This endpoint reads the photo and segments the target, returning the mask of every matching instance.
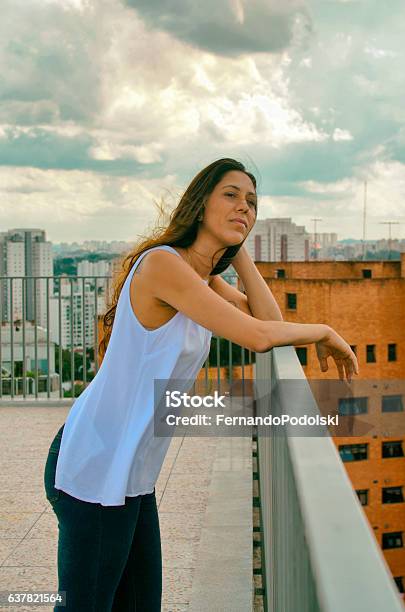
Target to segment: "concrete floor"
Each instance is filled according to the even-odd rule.
[[[162,542],[163,566],[163,612],[226,612],[250,612],[252,599],[252,459],[250,438],[186,438],[173,438],[156,486]],[[50,442],[66,418],[69,408],[63,407],[14,406],[0,408],[0,591],[18,590],[47,591],[57,590],[56,560],[58,531],[57,519],[46,499],[43,484],[43,471]],[[14,609],[47,612],[53,607],[22,606]]]

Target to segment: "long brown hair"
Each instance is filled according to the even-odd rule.
[[[165,245],[185,247],[192,245],[196,238],[199,226],[199,218],[210,195],[225,174],[230,171],[242,171],[251,179],[256,191],[256,180],[254,175],[246,170],[245,166],[239,161],[229,158],[223,158],[213,162],[203,169],[194,177],[181,198],[177,206],[171,213],[168,227],[158,227],[145,239],[136,245],[121,261],[121,268],[113,280],[113,289],[111,302],[102,319],[103,327],[103,336],[98,347],[100,358],[104,356],[111,335],[118,299],[125,281],[130,271],[140,254],[151,247]],[[239,244],[228,247],[213,269],[210,274],[215,275],[224,271],[231,263],[244,241]]]

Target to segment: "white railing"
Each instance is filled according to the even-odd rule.
[[[387,564],[354,490],[332,438],[328,436],[311,437],[292,435],[293,429],[284,426],[284,434],[264,426],[258,426],[257,437],[259,480],[265,566],[265,595],[268,612],[404,612],[402,597],[398,591]],[[319,410],[293,347],[276,347],[268,353],[256,354],[256,409],[258,415],[280,414],[317,416]],[[300,385],[288,384],[288,381],[300,381]]]

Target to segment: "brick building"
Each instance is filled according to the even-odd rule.
[[[404,452],[405,434],[403,397],[405,386],[405,253],[401,253],[401,261],[364,261],[256,262],[256,266],[268,284],[282,310],[284,321],[305,323],[325,323],[334,328],[354,349],[359,363],[359,376],[354,378],[354,397],[349,401],[336,401],[335,409],[344,419],[356,414],[357,425],[367,423],[369,430],[366,435],[334,436],[335,443],[367,517],[400,591],[403,592],[405,581],[405,500],[403,494],[405,483],[405,461]],[[314,344],[295,348],[308,379],[339,379],[334,361],[328,358],[329,370],[325,374],[321,372]],[[361,381],[370,382],[361,389]]]

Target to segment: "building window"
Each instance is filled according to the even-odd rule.
[[[368,490],[366,489],[362,490],[356,490],[356,492],[358,496],[360,502],[362,506],[368,505]]]
[[[382,503],[390,504],[395,503],[399,503],[404,501],[402,489],[402,486],[395,487],[382,487]]]
[[[297,355],[301,365],[307,365],[307,348],[305,347],[295,347],[296,353]]]
[[[288,293],[286,294],[287,298],[287,309],[292,309],[296,310],[297,308],[297,294],[295,293]]]
[[[402,441],[394,441],[382,442],[382,458],[386,458],[403,457],[404,455]]]
[[[382,412],[402,412],[403,408],[402,395],[387,395],[382,397]]]
[[[262,257],[261,248],[261,235],[255,235],[254,238],[255,261],[261,261]]]
[[[346,415],[353,415],[360,414],[368,412],[368,397],[350,397],[348,398],[339,398],[338,403],[338,414],[343,416]]]
[[[363,276],[363,278],[371,278],[372,276],[372,270],[370,269],[364,269],[362,270]]]
[[[401,576],[397,577],[394,577],[394,580],[398,589],[400,593],[404,593],[403,577]]]
[[[362,443],[364,444],[339,445],[339,451],[342,461],[346,462],[364,460],[368,459],[368,443]]]
[[[369,344],[371,345],[366,345],[366,362],[370,363],[371,362],[376,362],[375,353],[375,345],[373,344]]]
[[[285,278],[285,269],[277,269],[276,272],[276,277],[279,278]]]
[[[357,346],[355,345],[350,345],[350,347],[355,354],[356,356],[357,354]]]
[[[280,252],[281,258],[280,256],[281,261],[287,261],[288,259],[288,235],[286,234],[281,234],[280,239]]]
[[[402,531],[397,532],[382,533],[382,548],[385,549],[399,548],[403,547]]]
[[[396,344],[394,343],[389,343],[388,346],[388,361],[395,361],[397,360],[396,349]]]

